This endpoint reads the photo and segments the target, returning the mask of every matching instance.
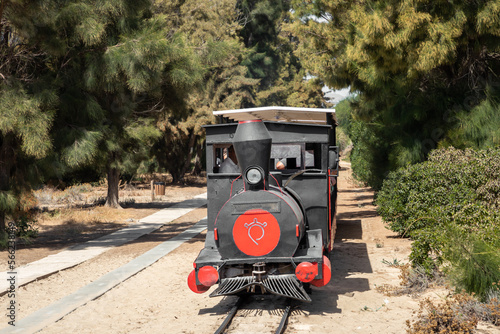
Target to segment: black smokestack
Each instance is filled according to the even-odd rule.
[[[264,173],[263,180],[267,180],[269,172],[269,164],[272,140],[270,135],[264,123],[260,120],[254,120],[250,121],[240,121],[237,128],[233,139],[233,143],[240,168],[244,177],[245,177],[245,171],[250,167],[261,167]]]

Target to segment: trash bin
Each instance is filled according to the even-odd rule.
[[[155,195],[165,195],[165,183],[163,182],[155,182],[154,185],[154,189]]]

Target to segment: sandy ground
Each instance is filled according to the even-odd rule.
[[[394,261],[407,262],[411,242],[397,237],[384,227],[372,204],[373,194],[369,189],[357,187],[352,182],[349,169],[343,169],[340,174],[339,187],[338,231],[332,258],[332,281],[324,288],[313,288],[312,303],[297,305],[291,314],[286,333],[406,333],[406,322],[418,308],[419,301],[423,296],[408,296],[388,297],[376,291],[376,287],[385,284],[399,285],[399,270],[384,263]],[[197,295],[188,289],[186,279],[192,268],[192,263],[203,246],[204,237],[202,233],[146,269],[116,287],[97,299],[81,307],[57,322],[45,328],[41,333],[212,333],[216,330],[235,301],[236,297],[218,298],[209,298],[208,293]],[[21,288],[19,292],[20,318],[69,294],[106,273],[120,266],[194,223],[206,215],[206,209],[198,209],[156,232],[137,241],[111,250],[92,260]],[[256,299],[239,312],[230,329],[229,333],[273,333],[281,316],[283,300],[275,297],[264,297]],[[443,290],[433,290],[425,293],[442,299],[448,293]],[[495,329],[490,325],[483,333],[494,333]],[[5,296],[0,298],[0,305],[6,305]],[[4,321],[0,327],[6,327]]]
[[[107,208],[101,205],[84,207],[75,207],[79,202],[73,202],[72,207],[48,206],[50,209],[35,216],[36,221],[35,225],[39,232],[38,237],[32,243],[24,244],[18,241],[16,253],[16,265],[21,266],[58,252],[70,246],[100,237],[113,232],[154,213],[161,209],[166,208],[176,203],[193,197],[206,191],[206,186],[198,184],[194,185],[167,185],[164,195],[156,195],[154,201],[151,201],[151,193],[150,189],[138,188],[120,190],[120,201],[124,208],[120,209]],[[98,190],[82,195],[85,199],[79,204],[84,204],[86,197],[105,198],[105,190]],[[7,251],[0,251],[0,259],[7,259]]]

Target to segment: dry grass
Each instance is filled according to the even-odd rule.
[[[491,296],[486,303],[482,303],[473,295],[462,292],[455,294],[451,294],[442,302],[434,302],[427,298],[420,303],[420,308],[417,315],[417,319],[412,322],[408,320],[407,323],[408,328],[407,333],[412,334],[437,333],[449,334],[474,333],[478,322],[481,320],[491,323],[496,326],[500,326],[500,300],[497,293]]]
[[[389,296],[394,296],[407,294],[415,297],[432,287],[445,286],[445,281],[443,276],[440,272],[436,271],[432,277],[428,276],[423,268],[417,267],[413,268],[410,263],[402,264],[398,262],[391,263],[387,261],[387,265],[400,269],[399,280],[400,278],[400,286],[394,286],[386,284],[376,287],[377,291]]]
[[[440,333],[443,334],[465,334],[474,333],[479,320],[477,315],[460,312],[462,310],[461,305],[472,302],[473,298],[469,295],[465,294],[454,294],[451,298],[447,298],[442,302],[434,302],[429,298],[424,299],[420,304],[420,308],[417,314],[417,319],[412,322],[408,319],[407,324],[408,328],[407,333],[412,334]]]
[[[107,184],[106,180],[102,180],[98,185],[94,186],[87,183],[67,187],[63,190],[50,186],[46,186],[33,192],[36,199],[37,206],[43,211],[48,211],[61,208],[78,207],[87,207],[105,204],[107,192]],[[151,181],[158,182],[164,182],[166,185],[166,194],[160,196],[156,194],[154,200],[156,202],[167,202],[177,198],[180,189],[181,194],[184,188],[189,187],[206,187],[206,179],[204,175],[200,176],[196,176],[186,175],[184,184],[171,184],[171,177],[167,174],[140,175],[141,182],[125,183],[120,183],[119,188],[119,197],[121,206],[129,206],[135,203],[146,203],[151,202]]]
[[[33,226],[39,233],[37,238],[21,243],[25,246],[36,247],[42,247],[49,245],[78,243],[86,241],[114,231],[170,205],[175,202],[183,201],[206,191],[206,179],[202,177],[187,177],[188,185],[174,185],[166,183],[165,195],[156,195],[152,201],[150,182],[127,184],[120,185],[119,195],[120,203],[124,209],[109,208],[104,206],[108,186],[103,182],[96,186],[88,184],[82,184],[69,187],[62,190],[54,187],[46,186],[30,194],[31,201],[26,207],[25,214],[29,214]],[[161,181],[168,181],[164,175],[149,176],[148,180]]]
[[[110,208],[101,206],[96,206],[87,208],[58,208],[43,212],[39,212],[33,215],[34,221],[34,226],[39,233],[37,238],[20,243],[23,245],[33,247],[38,247],[70,244],[88,241],[89,240],[114,231],[125,226],[134,220],[130,218],[131,214],[128,210]]]
[[[69,187],[63,190],[60,190],[50,186],[46,186],[33,192],[37,200],[39,207],[46,208],[58,206],[87,205],[95,204],[104,199],[103,195],[105,190],[103,187],[93,187],[88,183]]]
[[[414,321],[407,320],[408,329],[406,333],[413,334],[441,333],[443,334],[463,334],[474,333],[478,323],[480,320],[488,322],[496,326],[500,326],[500,290],[496,287],[500,286],[500,282],[493,285],[490,293],[486,302],[479,301],[474,294],[471,295],[464,292],[458,293],[451,293],[443,300],[433,300],[426,298],[420,302],[420,308]],[[407,294],[417,297],[428,289],[434,287],[441,287],[446,285],[445,278],[441,273],[435,272],[432,278],[425,274],[425,270],[417,268],[412,268],[410,264],[400,264],[387,261],[387,265],[398,268],[402,271],[399,276],[400,282],[399,286],[384,285],[376,288],[376,290],[386,295],[391,296]]]
[[[97,207],[83,208],[62,208],[40,213],[37,218],[41,225],[46,226],[60,225],[62,223],[67,222],[65,223],[77,222],[81,224],[89,225],[103,223],[110,223],[125,220],[129,218],[129,213],[122,209],[118,209],[101,206],[95,206]]]

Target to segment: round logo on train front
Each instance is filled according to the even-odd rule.
[[[259,209],[253,209],[247,211],[236,219],[233,229],[233,238],[235,243],[239,250],[248,255],[253,256],[263,256],[275,249],[279,242],[280,236],[280,227],[276,219],[272,214],[265,210]]]

